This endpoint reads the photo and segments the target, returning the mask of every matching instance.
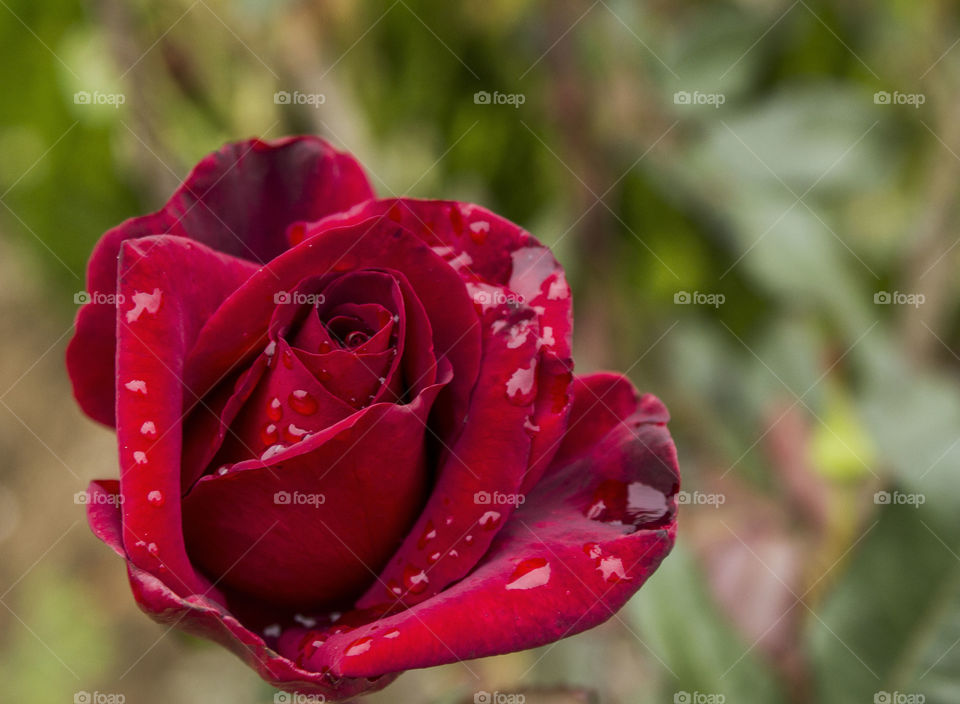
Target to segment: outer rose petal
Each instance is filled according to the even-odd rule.
[[[128,575],[134,596],[141,609],[159,623],[177,627],[196,635],[216,641],[233,652],[270,684],[284,690],[325,695],[327,701],[338,701],[383,688],[395,679],[396,675],[379,676],[374,682],[367,678],[339,678],[326,673],[305,670],[278,654],[266,644],[263,638],[245,627],[227,611],[203,594],[194,594],[184,598],[175,593],[155,577],[140,569],[127,560]],[[93,481],[88,490],[88,520],[95,535],[122,557],[127,558],[122,541],[119,484],[113,480]]]
[[[321,647],[310,653],[303,665],[311,668],[330,667],[334,673],[352,677],[431,666],[534,647],[589,629],[610,618],[641,586],[671,549],[676,534],[675,495],[680,486],[674,446],[663,422],[663,406],[651,395],[634,400],[630,414],[610,424],[610,417],[623,414],[623,406],[605,410],[596,397],[623,383],[606,374],[584,379],[575,386],[582,424],[571,427],[565,460],[554,462],[522,508],[515,512],[475,570],[439,595],[404,611],[341,634],[329,634]],[[638,499],[661,517],[636,527],[617,522],[593,520],[585,515],[595,490],[613,481],[639,486]],[[595,440],[588,446],[578,442],[578,427]],[[606,424],[607,432],[598,438],[595,431]]]
[[[225,297],[250,275],[251,264],[214,251],[194,241],[165,235],[124,242],[120,263],[120,289],[126,303],[116,311],[118,340],[117,369],[117,432],[124,521],[124,544],[131,561],[141,568],[154,573],[179,594],[202,592],[210,585],[191,565],[184,547],[180,510],[182,443],[182,419],[185,407],[196,401],[182,388],[183,364],[203,322],[217,309]]]
[[[297,137],[268,142],[253,140],[229,144],[204,158],[192,171],[162,209],[152,214],[131,219],[105,233],[94,250],[87,268],[87,291],[110,295],[117,290],[117,258],[124,240],[166,233],[192,238],[222,252],[260,263],[267,262],[288,247],[284,228],[297,219],[313,220],[345,209],[374,196],[361,166],[351,156],[334,150],[329,144],[315,137]],[[67,362],[77,399],[82,409],[93,419],[112,426],[114,422],[114,398],[111,381],[114,375],[114,306],[104,303],[89,303],[78,311],[76,333],[67,350]]]

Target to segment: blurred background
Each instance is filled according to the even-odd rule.
[[[120,694],[130,703],[271,703],[274,692],[228,652],[154,624],[135,608],[120,561],[90,534],[75,496],[90,479],[117,475],[113,435],[79,414],[62,365],[87,256],[102,232],[125,218],[157,209],[201,156],[236,138],[316,132],[361,158],[380,193],[474,201],[509,217],[552,246],[569,273],[576,304],[575,354],[579,370],[620,369],[669,405],[684,478],[679,543],[662,567],[626,608],[601,628],[537,650],[407,674],[368,702],[469,702],[479,690],[526,694],[526,701],[675,702],[960,702],[960,320],[957,309],[960,248],[960,8],[950,1],[784,0],[679,1],[503,0],[349,2],[0,0],[0,621],[0,699],[35,704],[70,702],[78,692]]]

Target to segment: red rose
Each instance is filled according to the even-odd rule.
[[[121,480],[94,481],[89,490],[89,520],[95,534],[125,559],[136,601],[153,618],[221,642],[277,687],[340,699],[387,685],[400,671],[538,646],[595,626],[610,617],[643,583],[673,546],[679,477],[664,406],[617,374],[571,375],[571,296],[562,270],[548,250],[521,228],[478,206],[442,201],[376,200],[360,165],[317,138],[231,144],[203,160],[160,212],[127,221],[104,235],[89,261],[88,288],[94,298],[80,310],[66,359],[77,399],[89,416],[117,428]]]

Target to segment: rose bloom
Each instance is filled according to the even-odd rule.
[[[360,164],[317,137],[231,143],[201,161],[161,211],[126,221],[104,234],[90,258],[86,283],[93,300],[80,309],[66,359],[76,398],[88,416],[117,429],[120,479],[93,482],[88,491],[88,517],[94,533],[124,559],[136,602],[156,621],[220,642],[276,687],[340,700],[388,685],[401,671],[530,648],[586,630],[608,619],[636,592],[674,545],[679,475],[665,407],[618,374],[572,375],[572,297],[562,269],[549,251],[522,228],[476,205],[446,201],[376,198]]]

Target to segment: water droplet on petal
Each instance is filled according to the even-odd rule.
[[[136,322],[144,311],[150,314],[156,314],[160,307],[162,298],[162,293],[159,288],[155,288],[152,293],[142,292],[137,291],[133,294],[132,299],[134,304],[133,308],[126,312],[126,323]]]
[[[485,243],[490,228],[490,224],[488,221],[478,220],[479,221],[472,222],[469,227],[470,232],[470,236],[474,243],[481,245]]]
[[[272,423],[268,423],[261,431],[260,437],[263,445],[266,446],[270,446],[276,444],[278,439],[278,435],[277,426]]]
[[[266,414],[271,421],[279,421],[283,416],[282,404],[279,398],[275,397],[268,403]]]
[[[621,559],[615,557],[609,556],[599,560],[597,568],[601,573],[602,578],[607,582],[613,583],[622,580],[630,580],[627,576]]]
[[[403,593],[403,589],[401,588],[396,580],[390,580],[387,585],[388,592],[392,595],[398,596]]]
[[[528,558],[523,560],[518,564],[505,587],[508,590],[526,590],[547,584],[550,578],[550,566],[545,558]]]
[[[129,391],[146,395],[147,389],[145,381],[139,380],[132,380],[124,384],[124,387],[129,390]]]
[[[284,366],[288,369],[293,369],[293,355],[292,351],[288,348],[283,350],[281,355],[281,359]]]
[[[482,515],[478,521],[481,528],[485,530],[493,530],[500,523],[501,515],[498,511],[488,511]]]
[[[422,534],[418,542],[418,548],[421,549],[425,548],[426,543],[435,538],[437,534],[436,530],[432,521],[428,519],[426,523]]]
[[[325,354],[331,351],[332,348],[330,342],[324,340],[319,343],[318,350],[319,354]]]
[[[290,395],[287,402],[294,411],[302,415],[312,415],[318,410],[318,406],[317,402],[311,394],[304,390],[294,390]]]
[[[428,556],[427,561],[428,559],[428,564],[434,564],[439,560],[441,556],[441,552],[435,552]]]
[[[372,641],[371,637],[367,636],[356,640],[348,646],[345,652],[345,656],[355,656],[364,653],[370,649]]]
[[[142,435],[149,436],[156,436],[156,427],[154,422],[150,421],[146,421],[141,425],[140,432]]]
[[[399,630],[395,629],[383,634],[383,638],[389,639],[393,639],[397,638],[400,634]]]
[[[133,453],[134,462],[138,465],[147,464],[147,458],[145,452],[141,451],[137,451]]]
[[[271,341],[264,347],[264,355],[270,359],[274,355],[276,350],[276,346],[277,346],[275,341]]]
[[[276,444],[267,448],[261,456],[260,460],[264,462],[272,458],[287,448],[281,444]]]
[[[159,549],[156,543],[152,542],[147,544],[146,548],[148,553],[155,557],[159,554]]]
[[[301,441],[308,435],[308,431],[298,427],[291,423],[283,430],[284,439],[289,443],[293,444]]]
[[[223,475],[227,474],[229,470],[228,466],[225,465],[220,467],[217,471],[218,475]]]
[[[408,565],[404,568],[403,579],[406,590],[412,594],[419,594],[425,591],[429,583],[429,579],[424,570],[417,568],[412,565]]]
[[[536,377],[535,373],[536,367],[536,359],[532,359],[528,367],[517,369],[511,376],[506,385],[506,391],[508,399],[515,405],[529,405],[532,401]]]
[[[532,417],[526,417],[523,427],[531,436],[539,433],[541,429],[539,425],[534,424],[532,421]]]
[[[158,490],[151,490],[147,495],[147,500],[150,504],[154,506],[159,507],[163,505],[165,500],[162,492]]]

